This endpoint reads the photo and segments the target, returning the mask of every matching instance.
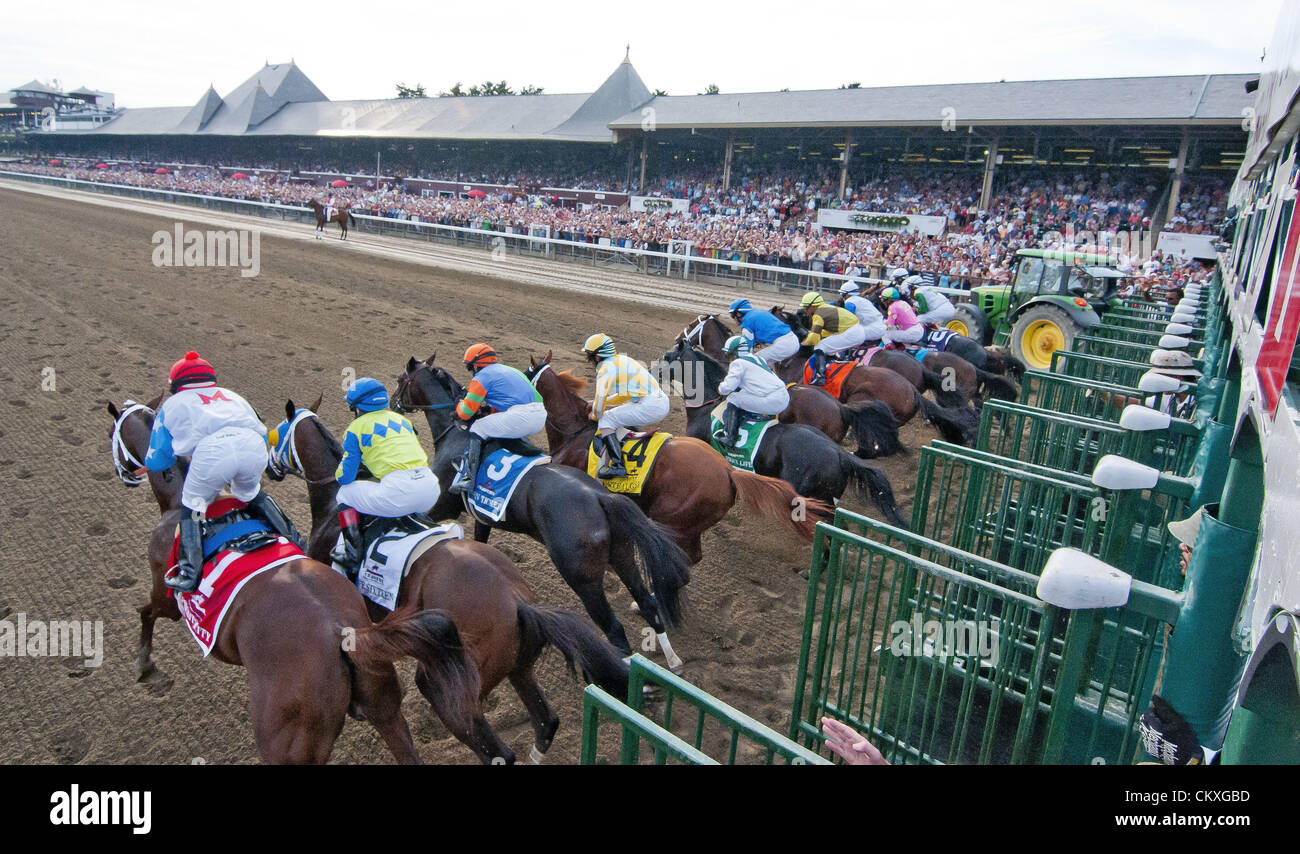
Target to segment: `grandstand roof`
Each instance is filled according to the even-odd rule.
[[[1243,86],[1257,75],[1230,74],[980,83],[686,96],[656,96],[650,103],[656,128],[725,128],[937,125],[950,115],[957,125],[1195,124],[1239,123],[1251,101]],[[616,129],[640,129],[644,118],[639,109],[613,120],[609,126]]]
[[[60,94],[59,91],[35,79],[21,86],[14,87],[11,91],[16,92],[36,92],[44,94]]]

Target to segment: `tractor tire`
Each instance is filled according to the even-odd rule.
[[[1031,369],[1049,370],[1052,353],[1058,350],[1070,351],[1079,329],[1066,311],[1051,305],[1042,304],[1031,307],[1018,316],[1011,332],[1010,343],[1013,354]]]
[[[945,328],[977,341],[981,346],[988,346],[992,331],[992,327],[985,312],[978,306],[971,303],[954,303],[955,317],[945,324]]]

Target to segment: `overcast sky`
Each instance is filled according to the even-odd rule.
[[[424,84],[430,96],[457,83],[507,80],[512,86],[539,85],[549,93],[592,92],[616,66],[630,42],[632,62],[649,88],[694,95],[713,82],[724,92],[828,88],[855,81],[866,87],[882,85],[1258,71],[1282,0],[1095,0],[1085,3],[1003,0],[984,2],[842,0],[834,3],[693,0],[516,2],[323,2],[283,4],[231,0],[215,3],[61,0],[57,4],[11,3],[0,17],[0,91],[34,79],[113,92],[120,107],[192,105],[212,82],[223,96],[265,64],[294,60],[328,97],[336,100],[393,97],[396,82]]]

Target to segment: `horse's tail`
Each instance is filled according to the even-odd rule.
[[[807,540],[811,540],[818,521],[830,519],[834,510],[825,502],[800,496],[790,484],[782,480],[736,469],[730,472],[731,481],[741,502],[748,508],[763,517],[788,527],[790,531]]]
[[[979,426],[978,415],[973,409],[966,407],[957,407],[951,408],[940,406],[917,392],[915,396],[918,407],[925,419],[936,427],[945,441],[962,445],[970,445],[973,441]]]
[[[899,437],[899,425],[888,406],[882,401],[872,401],[859,406],[842,406],[857,442],[859,457],[871,458],[907,452]]]
[[[601,506],[605,513],[613,540],[622,540],[636,551],[651,591],[657,599],[665,622],[670,626],[679,625],[682,613],[681,589],[689,580],[689,557],[672,539],[668,528],[648,518],[628,496],[605,492],[601,499]]]
[[[941,375],[922,366],[922,391],[929,390],[935,392],[936,396],[947,393],[947,389],[945,389],[944,379]]]
[[[1018,391],[1015,385],[1009,379],[987,371],[977,368],[976,372],[979,379],[981,394],[986,394],[1000,400],[1009,401],[1015,401],[1018,397]]]
[[[517,611],[521,639],[520,662],[532,661],[546,644],[553,646],[563,655],[569,672],[589,684],[595,684],[616,697],[622,698],[627,696],[629,668],[616,649],[595,631],[590,624],[569,611],[556,608],[541,607],[520,600]]]
[[[896,504],[892,487],[886,475],[878,469],[841,449],[840,456],[842,472],[853,478],[859,496],[868,493],[888,523],[900,528],[907,527]]]
[[[347,655],[357,666],[368,669],[380,664],[388,664],[405,657],[413,657],[423,665],[433,689],[446,700],[446,713],[468,726],[473,714],[468,704],[480,695],[480,679],[477,669],[466,655],[456,626],[444,611],[436,610],[416,611],[406,608],[391,613],[379,623],[355,628],[354,644],[348,645],[345,638],[344,649]]]

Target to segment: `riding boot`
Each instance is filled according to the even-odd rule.
[[[300,549],[306,550],[307,543],[287,516],[265,490],[259,490],[258,494],[247,503],[247,507],[257,513],[267,522],[277,534],[288,540]]]
[[[744,412],[737,406],[729,403],[724,410],[722,418],[723,422],[723,429],[719,441],[723,446],[732,448],[736,447],[739,429]]]
[[[471,431],[468,437],[468,441],[457,476],[448,488],[449,492],[462,495],[472,490],[475,480],[480,461],[483,443],[483,439]]]
[[[826,366],[827,358],[826,354],[820,351],[814,351],[812,358],[814,363],[814,370],[811,385],[824,386],[827,380],[826,375]]]
[[[343,570],[349,579],[355,581],[357,577],[362,559],[363,537],[359,513],[353,508],[347,505],[339,505],[338,514],[341,538],[343,542],[343,550],[335,549],[330,555],[336,565]]]
[[[621,444],[615,431],[599,437],[605,446],[605,463],[598,468],[597,477],[601,479],[609,479],[627,476],[628,472],[623,462]]]
[[[186,511],[181,517],[179,523],[179,559],[174,573],[169,573],[163,581],[168,588],[178,592],[193,592],[200,584],[203,559],[202,513]]]

